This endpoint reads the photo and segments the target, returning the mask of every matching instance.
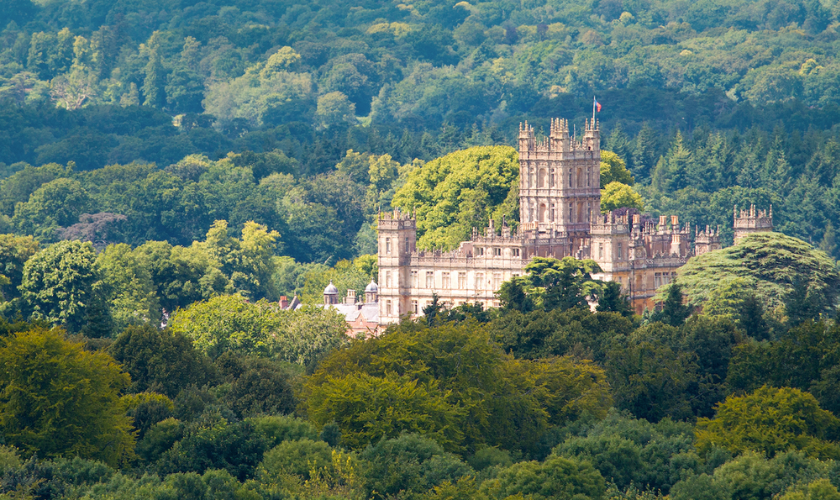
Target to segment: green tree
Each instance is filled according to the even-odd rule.
[[[327,128],[355,122],[355,106],[342,92],[330,92],[318,98],[315,117],[320,127]]]
[[[145,254],[133,252],[130,246],[126,244],[108,245],[96,258],[97,273],[100,279],[96,286],[101,288],[97,291],[105,297],[116,328],[121,329],[131,324],[154,324],[160,321],[160,307],[156,294],[156,290],[149,270],[150,264],[145,258]]]
[[[69,226],[77,222],[80,215],[89,209],[91,202],[89,195],[78,181],[65,178],[59,178],[43,185],[33,192],[26,203],[19,203],[15,208],[15,214],[12,220],[19,232],[33,235],[43,240],[50,241],[56,237],[55,230],[60,226]]]
[[[499,223],[504,215],[509,223],[518,220],[518,182],[519,166],[516,152],[512,147],[476,147],[450,154],[427,163],[421,168],[410,173],[404,186],[397,191],[392,202],[393,206],[417,213],[418,247],[448,249],[469,238],[472,227],[486,227],[491,217]]]
[[[677,282],[668,286],[666,297],[662,304],[661,309],[652,314],[651,319],[654,321],[659,321],[672,326],[680,326],[690,315],[693,309],[688,305],[684,304],[684,297],[682,292],[682,288]]]
[[[545,462],[527,461],[518,463],[499,471],[498,476],[482,484],[482,489],[490,498],[501,499],[521,496],[537,500],[550,499],[571,500],[577,498],[602,499],[606,490],[606,482],[599,472],[589,463],[555,456],[548,458]]]
[[[213,358],[215,358],[228,351],[245,354],[258,353],[267,354],[270,331],[277,328],[279,321],[275,314],[264,314],[264,308],[257,304],[250,303],[239,295],[225,295],[212,298],[207,301],[198,302],[183,310],[178,311],[172,319],[171,327],[174,332],[190,338],[197,349]]]
[[[600,173],[600,187],[603,189],[613,182],[617,182],[629,186],[634,185],[634,179],[632,175],[627,169],[624,160],[615,153],[605,150],[601,150]]]
[[[193,347],[192,342],[186,337],[168,330],[158,330],[149,325],[128,327],[117,337],[108,349],[108,353],[116,359],[131,377],[132,382],[130,388],[131,392],[156,391],[173,398],[183,389],[191,385],[200,386],[213,380],[215,374],[212,366],[207,358]]]
[[[63,241],[47,247],[31,257],[24,266],[20,291],[25,310],[34,318],[43,319],[55,325],[63,325],[71,331],[78,331],[84,324],[89,302],[93,299],[93,288],[98,278],[95,266],[96,256],[92,244],[75,241]]]
[[[380,499],[400,495],[416,498],[433,488],[447,481],[456,482],[463,477],[473,475],[474,471],[456,456],[447,452],[435,441],[417,434],[404,433],[394,438],[380,441],[364,450],[360,455],[362,459],[365,489],[370,498]]]
[[[152,34],[145,46],[148,56],[148,61],[145,67],[145,76],[142,89],[144,97],[144,106],[161,107],[164,105],[166,97],[165,88],[166,75],[162,63],[161,46],[161,34],[157,31]]]
[[[2,189],[0,189],[0,210],[4,214],[12,216],[17,203],[26,202],[35,191],[43,185],[58,178],[66,176],[66,170],[60,165],[51,163],[37,167],[26,164],[23,169],[2,180]]]
[[[487,335],[473,320],[457,324],[445,322],[434,328],[421,324],[405,324],[381,337],[352,343],[349,348],[333,352],[306,381],[304,399],[310,418],[319,425],[335,420],[341,429],[343,443],[355,447],[362,447],[382,435],[393,437],[403,431],[420,432],[432,437],[447,449],[453,450],[485,443],[509,449],[532,449],[548,426],[576,419],[586,413],[603,414],[609,404],[602,370],[588,363],[576,363],[567,358],[551,359],[538,362],[513,360],[488,340]]]
[[[639,210],[644,210],[644,201],[641,195],[636,192],[633,188],[625,184],[618,182],[610,182],[601,191],[601,212],[611,211],[619,208],[626,207],[635,208]]]
[[[771,456],[793,449],[821,459],[840,457],[840,447],[835,441],[840,430],[840,421],[828,411],[821,409],[818,402],[811,394],[790,388],[775,388],[764,386],[745,396],[731,396],[718,406],[715,417],[711,419],[702,418],[697,421],[697,447],[702,452],[707,452],[714,446],[720,446],[737,453],[752,450]]]
[[[39,251],[39,243],[32,236],[17,236],[10,234],[0,235],[0,272],[9,282],[0,286],[0,293],[4,300],[10,300],[19,295],[18,287],[21,285],[23,278],[23,271],[26,261]]]
[[[634,168],[633,174],[641,180],[646,180],[650,178],[659,157],[657,140],[658,134],[646,121],[639,132],[635,140],[635,148],[633,152],[633,159],[632,164]]]
[[[111,357],[103,353],[85,351],[82,345],[65,341],[58,330],[36,330],[15,333],[3,339],[0,349],[0,360],[5,368],[0,376],[0,426],[7,443],[45,457],[76,456],[101,460],[112,465],[122,464],[132,456],[134,445],[130,420],[125,414],[118,395],[130,384],[129,376],[123,372]]]
[[[526,266],[524,270],[528,273],[526,277],[529,288],[525,291],[533,296],[535,304],[547,311],[555,309],[566,310],[576,307],[588,307],[587,298],[600,295],[602,287],[601,282],[592,279],[591,274],[600,272],[598,264],[591,260],[578,260],[572,257],[566,257],[560,260],[552,258],[535,257]]]
[[[660,158],[654,170],[652,178],[652,184],[658,190],[663,193],[676,191],[687,186],[687,181],[688,173],[695,168],[695,159],[690,148],[686,147],[681,133],[677,132],[670,149],[666,155]]]
[[[703,303],[714,289],[728,284],[734,279],[743,279],[769,311],[783,305],[784,298],[788,296],[793,287],[794,280],[800,280],[824,305],[833,304],[836,300],[840,275],[834,265],[833,260],[803,241],[780,233],[756,233],[746,237],[737,245],[693,258],[681,268],[676,281],[687,294],[688,305],[695,306]]]
[[[625,317],[632,317],[633,313],[628,298],[621,293],[621,284],[611,281],[605,284],[596,309],[599,312],[615,312],[620,314]]]

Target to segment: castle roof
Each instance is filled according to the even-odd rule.
[[[324,290],[323,294],[326,295],[338,295],[338,290],[337,288],[333,283],[331,279],[328,285]]]
[[[365,293],[378,293],[378,285],[374,282],[373,278],[371,278],[371,282],[367,285],[365,289]]]

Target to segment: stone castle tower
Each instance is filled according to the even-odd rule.
[[[739,216],[739,211],[737,206],[734,207],[734,243],[737,245],[746,236],[753,233],[764,232],[772,232],[773,228],[772,216],[772,204],[768,211],[762,210],[757,210],[753,203],[748,210],[741,210]]]
[[[570,135],[568,120],[552,118],[549,137],[541,141],[536,140],[533,128],[526,122],[519,131],[520,189],[520,221],[524,231],[537,234],[562,234],[572,242],[589,232],[590,221],[594,215],[600,213],[600,134],[598,120],[587,120],[582,140]],[[579,249],[573,245],[564,252],[569,256]]]

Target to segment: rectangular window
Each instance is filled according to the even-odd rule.
[[[459,272],[458,277],[458,288],[462,290],[466,290],[467,288],[467,273],[465,272]]]
[[[391,242],[390,238],[386,238],[385,241],[385,250],[386,254],[390,254],[391,252]]]
[[[604,257],[604,247],[603,243],[599,243],[599,248],[598,252],[599,256],[599,259],[603,259]]]
[[[519,257],[520,255],[520,249],[516,248],[512,249],[512,256],[515,257]]]
[[[493,276],[493,290],[499,290],[502,280],[502,274],[500,273],[494,273]]]
[[[412,303],[412,312],[415,314],[419,314],[419,304],[418,300],[412,300],[411,305]]]
[[[661,274],[659,273],[655,273],[655,275],[654,284],[655,288],[659,288],[661,285]]]
[[[410,252],[409,239],[408,237],[405,237],[405,252],[408,253]]]
[[[623,245],[622,243],[618,243],[617,246],[617,256],[618,260],[621,260],[623,257]]]
[[[498,257],[502,255],[502,249],[500,248],[494,248],[493,251],[493,255]]]
[[[427,271],[426,274],[426,288],[430,289],[434,288],[434,272],[432,271]]]
[[[443,272],[442,275],[442,288],[445,289],[449,289],[450,287],[450,273],[448,272]]]
[[[483,256],[484,254],[484,248],[482,247],[477,247],[476,250],[476,256]]]
[[[390,316],[391,314],[392,316],[392,302],[391,300],[387,300],[386,302],[385,309],[386,315]]]
[[[410,285],[412,288],[416,288],[419,286],[418,273],[417,271],[411,271],[410,276]]]
[[[390,271],[386,271],[385,274],[385,278],[386,288],[391,288],[392,286],[391,273]]]
[[[483,290],[484,288],[484,274],[482,273],[476,273],[475,278],[475,289],[478,290]]]

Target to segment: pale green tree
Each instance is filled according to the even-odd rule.
[[[142,252],[134,252],[128,244],[108,245],[97,257],[96,263],[100,280],[96,285],[98,291],[108,303],[115,327],[120,330],[131,324],[157,323],[160,318],[160,305],[150,270],[151,266],[146,254]]]
[[[355,119],[355,105],[349,100],[345,94],[337,91],[330,92],[318,98],[315,116],[320,127],[326,128],[343,124],[352,123]]]
[[[617,181],[613,181],[606,185],[601,191],[601,211],[604,212],[613,210],[624,207],[629,207],[644,210],[644,201],[641,195],[630,186]]]
[[[96,271],[96,255],[91,242],[63,241],[45,248],[31,257],[24,266],[20,291],[25,310],[33,317],[46,320],[55,325],[61,325],[72,331],[76,331],[83,326],[89,303],[93,298],[93,288],[98,278]]]

